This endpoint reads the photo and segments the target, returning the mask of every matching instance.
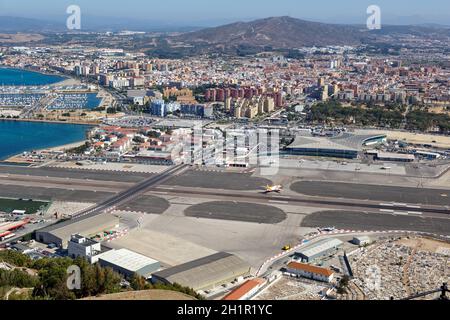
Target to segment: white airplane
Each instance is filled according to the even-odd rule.
[[[274,192],[279,193],[282,191],[282,187],[281,185],[277,185],[271,186],[267,185],[265,188],[265,193],[270,193]]]

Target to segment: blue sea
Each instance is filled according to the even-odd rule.
[[[37,122],[15,121],[0,120],[0,161],[25,151],[30,151],[78,142],[86,139],[86,133],[91,127],[87,125],[49,123]]]
[[[39,86],[48,85],[60,82],[66,79],[60,76],[43,74],[41,73],[11,68],[6,68],[0,67],[0,85],[9,86]]]

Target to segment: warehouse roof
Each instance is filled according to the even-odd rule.
[[[331,249],[340,246],[343,242],[338,239],[334,238],[330,239],[326,239],[318,242],[309,246],[302,250],[298,251],[298,253],[303,255],[307,257],[311,257]]]
[[[294,141],[288,148],[315,149],[337,150],[354,151],[361,151],[364,144],[369,140],[385,138],[385,135],[372,135],[357,133],[349,133],[345,132],[333,137],[319,136],[315,136],[310,133],[310,131],[302,131],[298,132]]]
[[[113,264],[122,268],[130,271],[135,272],[149,265],[152,265],[159,262],[146,256],[140,254],[126,249],[120,249],[118,250],[111,250],[101,255],[99,259],[109,263]]]
[[[79,234],[87,236],[86,231],[97,227],[100,229],[104,227],[104,225],[118,223],[119,219],[111,214],[105,213],[100,214],[92,215],[86,215],[79,218],[75,218],[59,223],[50,226],[37,231],[37,232],[41,233],[46,232],[51,233],[63,239],[70,239],[71,235],[75,234]]]
[[[220,252],[215,254],[208,256],[183,264],[154,273],[153,276],[157,278],[164,279],[171,283],[176,283],[193,288],[194,290],[198,290],[213,286],[219,283],[223,283],[241,276],[250,272],[250,267],[245,261],[234,255],[224,252]]]
[[[291,148],[314,149],[319,149],[340,150],[353,150],[357,151],[357,149],[337,143],[329,139],[322,137],[299,137],[297,136],[295,140],[292,144],[287,147]]]
[[[369,241],[371,240],[369,236],[357,236],[352,239],[354,240],[365,241]]]
[[[411,154],[401,154],[397,153],[383,152],[379,151],[377,154],[377,158],[382,159],[398,159],[411,160],[415,160],[415,156]]]

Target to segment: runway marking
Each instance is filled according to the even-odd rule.
[[[409,214],[410,213],[399,212],[395,212],[392,214],[397,215],[408,216]]]
[[[381,206],[392,206],[392,204],[384,203],[380,203]]]
[[[395,203],[394,201],[393,205],[402,206],[407,206],[407,204],[405,203]]]
[[[380,209],[381,212],[385,212],[392,213],[395,211],[391,209]]]
[[[420,212],[408,211],[408,214],[422,215],[424,213]]]
[[[273,200],[269,200],[270,203],[275,203],[286,204],[290,203],[287,201],[283,201]]]
[[[409,205],[405,207],[410,208],[420,209],[422,207],[420,206],[415,206]]]

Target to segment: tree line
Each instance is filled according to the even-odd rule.
[[[345,107],[339,102],[333,100],[310,107],[307,113],[307,121],[314,123],[329,124],[340,124],[349,125],[353,124],[363,126],[376,127],[399,128],[404,124],[406,129],[413,131],[420,131],[424,132],[436,129],[441,133],[450,133],[450,117],[446,114],[439,114],[431,113],[422,108],[417,108],[404,115],[405,109],[402,105],[394,106],[390,105],[385,107],[374,105],[369,105],[364,108],[361,106],[355,106]]]
[[[122,285],[122,276],[111,268],[107,268],[101,267],[98,263],[94,264],[90,264],[87,260],[80,258],[73,259],[69,258],[45,258],[37,260],[33,260],[29,257],[21,253],[10,250],[0,251],[0,262],[5,262],[16,267],[14,270],[4,270],[0,269],[0,292],[6,292],[8,288],[33,288],[32,293],[26,298],[37,300],[70,300],[115,293],[131,290],[145,290],[158,289],[176,291],[190,295],[198,299],[203,299],[192,289],[176,284],[171,285],[161,284],[151,284],[146,279],[139,275],[135,274],[130,280],[130,288],[124,288]],[[81,271],[81,288],[78,290],[69,290],[67,286],[67,270],[70,265],[75,265],[79,267]],[[25,267],[37,271],[37,275],[32,275],[25,271]]]

